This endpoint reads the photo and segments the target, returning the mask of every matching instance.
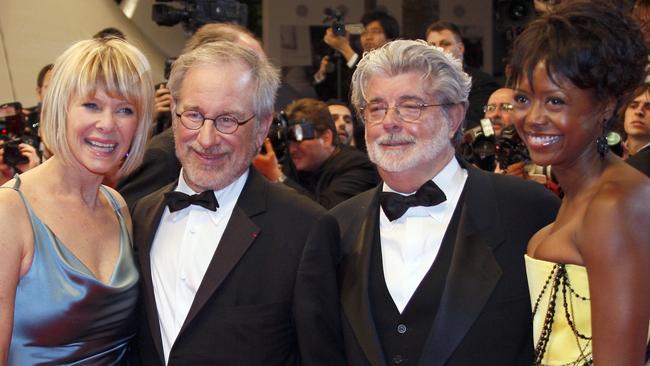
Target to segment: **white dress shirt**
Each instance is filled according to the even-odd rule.
[[[165,363],[168,362],[170,351],[186,318],[192,303],[226,227],[236,203],[248,176],[248,170],[242,176],[225,188],[214,193],[220,206],[215,212],[194,204],[184,209],[170,213],[168,206],[163,214],[151,247],[150,256],[151,273],[164,353]],[[194,192],[185,182],[182,169],[176,191],[192,195],[201,192]]]
[[[450,162],[432,179],[445,194],[447,200],[439,205],[428,207],[410,207],[403,216],[391,222],[386,216],[383,210],[380,210],[380,234],[384,276],[388,290],[398,310],[402,313],[412,296],[432,265],[439,251],[443,238],[459,199],[467,178],[467,171],[461,168],[456,159],[452,158]],[[395,192],[385,182],[382,191]]]

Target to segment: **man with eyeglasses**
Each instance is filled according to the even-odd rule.
[[[286,187],[270,182],[250,167],[266,136],[273,117],[273,107],[280,76],[277,69],[247,46],[224,41],[204,44],[180,56],[174,64],[168,84],[172,98],[171,109],[175,151],[182,166],[178,180],[140,199],[132,207],[134,238],[140,264],[143,296],[141,322],[137,345],[141,365],[344,365],[341,343],[335,265],[337,245],[335,220],[314,202]]]
[[[539,185],[523,180],[482,171],[455,157],[454,140],[466,112],[470,80],[459,61],[447,53],[422,41],[397,40],[366,54],[359,64],[352,80],[352,101],[364,122],[369,157],[376,165],[384,183],[341,204],[330,211],[339,221],[342,253],[339,269],[344,343],[348,365],[383,365],[392,364],[461,366],[524,365],[532,363],[532,319],[523,258],[527,242],[534,233],[552,221],[559,205],[558,199]]]

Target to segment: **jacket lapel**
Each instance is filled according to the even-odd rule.
[[[461,214],[452,260],[437,315],[424,347],[419,365],[444,365],[462,340],[483,309],[498,281],[502,272],[493,255],[493,250],[503,242],[504,238],[501,231],[502,225],[497,207],[495,193],[487,174],[461,163],[462,167],[468,170],[468,174]]]
[[[141,277],[143,293],[143,305],[145,306],[150,333],[152,336],[158,354],[162,363],[163,357],[163,352],[160,328],[158,314],[152,282],[150,256],[151,244],[152,244],[165,207],[164,193],[173,190],[177,184],[177,180],[157,191],[151,199],[141,201],[144,206],[138,207],[137,205],[135,211],[147,213],[142,217],[135,218],[139,221],[134,227],[134,234],[135,242],[141,273]],[[138,233],[138,228],[142,228],[142,232]]]
[[[206,303],[214,294],[259,234],[260,228],[249,218],[266,211],[266,199],[268,192],[268,183],[253,169],[249,169],[249,176],[234,208],[223,235],[208,267],[184,322],[179,333],[179,338],[182,333],[197,315]]]
[[[341,300],[344,314],[354,333],[370,364],[377,366],[386,365],[374,321],[370,310],[368,286],[369,280],[369,270],[371,250],[373,245],[379,245],[379,194],[381,190],[381,184],[368,197],[369,201],[367,213],[360,223],[360,231],[353,244],[351,252],[342,260],[340,267],[340,273],[342,277],[341,290]]]

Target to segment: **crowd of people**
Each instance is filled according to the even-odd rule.
[[[603,365],[640,366],[650,362],[650,177],[649,1],[638,0],[631,10],[606,0],[535,1],[541,13],[522,30],[513,43],[504,83],[464,62],[464,42],[459,27],[447,21],[432,22],[421,40],[400,39],[398,21],[384,11],[370,11],[362,18],[361,50],[355,50],[348,35],[327,30],[323,41],[337,52],[323,57],[313,79],[320,98],[298,98],[278,107],[285,83],[254,34],[237,24],[206,24],[193,34],[171,68],[167,82],[154,86],[148,59],[114,28],[72,45],[37,77],[38,106],[25,111],[15,104],[0,106],[5,124],[17,115],[29,122],[19,131],[9,130],[0,148],[0,365],[74,364],[85,365]],[[621,157],[613,151],[612,130],[623,136]],[[339,73],[326,72],[337,61]],[[470,145],[472,156],[462,153]]]

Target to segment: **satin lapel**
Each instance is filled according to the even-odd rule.
[[[258,235],[260,229],[249,217],[264,211],[268,191],[267,182],[263,180],[251,169],[247,182],[242,191],[217,248],[202,280],[179,334],[183,332],[200,311],[208,300],[212,297],[227,276],[236,265]]]
[[[164,193],[172,190],[176,187],[177,181],[158,190],[150,199],[142,202],[143,207],[135,206],[138,213],[143,212],[143,215],[134,216],[134,233],[136,233],[135,228],[141,228],[142,232],[134,235],[135,243],[137,250],[140,268],[143,293],[143,300],[146,312],[150,332],[159,356],[162,363],[163,357],[163,351],[159,321],[152,281],[150,255],[151,246],[165,208]]]
[[[463,166],[469,174],[465,189],[457,235],[452,260],[437,315],[424,347],[419,364],[429,366],[444,365],[453,353],[478,317],[499,280],[502,272],[493,255],[493,250],[505,240],[501,231],[501,222],[494,190],[486,174],[470,167]]]
[[[341,300],[344,313],[359,343],[371,365],[375,366],[386,365],[375,325],[370,309],[368,284],[369,280],[369,268],[372,245],[380,245],[379,226],[379,194],[381,187],[379,186],[371,197],[367,213],[360,225],[360,231],[353,246],[353,250],[342,260],[340,270],[342,276],[341,293]]]

